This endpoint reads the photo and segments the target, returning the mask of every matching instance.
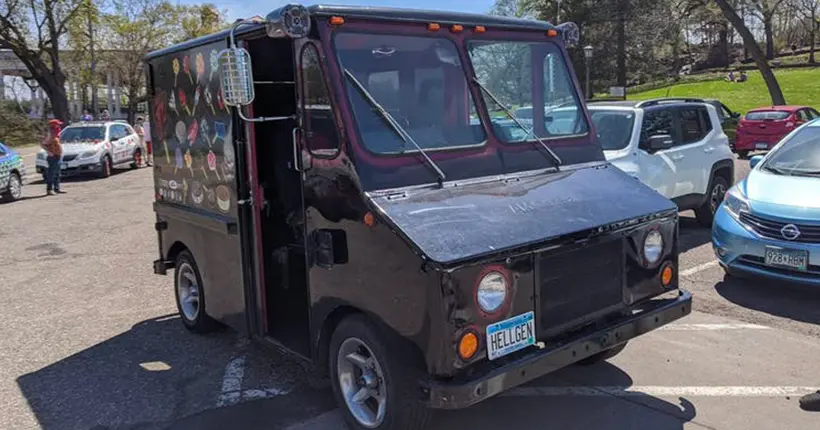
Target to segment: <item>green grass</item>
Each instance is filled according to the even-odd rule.
[[[747,73],[749,80],[744,83],[734,83],[726,82],[722,79],[702,82],[685,83],[628,95],[628,99],[639,100],[661,97],[686,97],[717,98],[734,111],[745,112],[752,108],[770,105],[771,99],[764,81],[758,71],[751,71]],[[808,105],[820,109],[820,68],[781,70],[775,72],[779,83],[788,104],[801,105]]]

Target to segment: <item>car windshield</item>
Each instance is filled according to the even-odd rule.
[[[801,129],[791,136],[767,157],[766,161],[760,168],[778,174],[798,176],[820,176],[820,126],[809,126]]]
[[[635,115],[632,111],[614,110],[596,110],[590,110],[591,119],[594,125],[597,136],[603,150],[619,150],[627,147],[630,141],[633,129]]]
[[[783,120],[787,118],[790,114],[790,112],[786,111],[768,110],[770,111],[756,111],[747,113],[746,120],[758,121],[763,120]]]
[[[341,66],[351,79],[344,80],[351,101],[361,140],[367,149],[377,154],[394,154],[417,151],[413,144],[409,145],[401,135],[405,132],[425,151],[484,144],[486,137],[475,113],[476,109],[470,93],[465,73],[456,48],[452,41],[439,37],[424,37],[397,35],[377,35],[356,32],[338,33],[334,42]],[[393,126],[388,116],[394,119],[399,129]],[[381,113],[379,107],[383,108],[388,115]]]
[[[84,141],[93,140],[105,140],[105,128],[101,126],[95,126],[93,127],[68,127],[63,130],[60,136],[60,140],[63,142]]]
[[[545,140],[584,134],[588,133],[588,125],[570,72],[557,46],[550,42],[496,41],[471,41],[468,46],[470,58],[473,64],[477,80],[486,88],[482,95],[490,113],[496,135],[505,143],[517,143],[534,140],[533,134]],[[505,109],[511,111],[525,126],[533,128],[533,133],[523,129],[508,115]],[[537,109],[540,100],[543,108]],[[494,98],[504,105],[500,106]],[[519,111],[524,117],[518,117]]]

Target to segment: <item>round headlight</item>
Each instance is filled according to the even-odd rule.
[[[504,276],[500,272],[492,271],[483,276],[479,283],[477,291],[477,301],[481,309],[486,312],[491,313],[498,311],[504,303],[507,297],[507,282]]]
[[[656,263],[660,259],[663,249],[663,238],[660,232],[653,230],[645,238],[643,248],[643,253],[644,257],[648,263],[652,264]]]

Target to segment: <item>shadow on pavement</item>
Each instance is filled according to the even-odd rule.
[[[820,325],[820,294],[814,289],[793,284],[746,277],[724,276],[723,280],[715,285],[716,292],[727,300],[739,306],[798,321]]]
[[[17,383],[42,429],[105,429],[129,427],[145,429],[162,428],[187,413],[214,407],[216,397],[219,393],[225,364],[230,360],[235,342],[235,334],[225,331],[206,336],[195,336],[184,330],[177,317],[168,316],[144,321],[135,325],[128,331],[17,379]]]
[[[629,375],[616,366],[605,362],[590,366],[571,366],[541,378],[499,397],[491,399],[466,410],[438,413],[434,429],[468,428],[483,429],[514,428],[518,430],[569,429],[605,429],[609,430],[628,429],[682,430],[685,423],[692,421],[697,414],[693,404],[685,398],[679,398],[675,404],[650,395],[628,390],[633,382]]]
[[[710,243],[711,239],[711,230],[700,225],[694,217],[680,216],[679,221],[679,252],[683,253],[692,249],[697,248],[705,244]]]

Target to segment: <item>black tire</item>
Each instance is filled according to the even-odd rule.
[[[711,228],[714,218],[715,213],[723,200],[728,188],[728,182],[722,176],[714,176],[707,192],[705,201],[701,207],[695,209],[696,220],[703,226]]]
[[[2,195],[3,201],[8,202],[12,202],[16,201],[20,199],[22,195],[22,182],[18,173],[16,172],[11,172],[9,176],[9,180],[6,191]]]
[[[99,175],[102,178],[107,178],[111,176],[112,172],[112,163],[111,159],[109,155],[105,155],[102,161],[100,170]]]
[[[190,251],[184,250],[178,254],[175,264],[174,281],[175,300],[180,318],[186,328],[191,331],[197,333],[205,333],[210,332],[218,327],[217,322],[207,315],[204,290],[199,269]],[[180,295],[180,290],[181,276],[187,268],[190,268],[195,278],[199,289],[198,298],[198,313],[193,317],[189,317],[183,310],[183,304]]]
[[[629,342],[625,342],[620,344],[579,361],[577,364],[584,366],[588,366],[593,365],[600,362],[608,360],[614,357],[623,351]]]
[[[749,153],[749,151],[747,150],[740,150],[736,152],[738,156],[738,158],[743,160],[748,159]]]
[[[361,315],[354,315],[342,320],[335,330],[330,342],[329,353],[329,372],[335,398],[350,428],[356,430],[416,430],[426,428],[434,412],[419,402],[418,377],[413,377],[417,372],[407,359],[408,354],[402,354],[402,348],[392,343],[381,334],[367,318]],[[384,417],[378,425],[366,427],[355,418],[347,404],[339,379],[338,354],[346,340],[357,340],[365,345],[375,359],[383,377],[378,378],[380,393],[383,389],[386,394]]]

